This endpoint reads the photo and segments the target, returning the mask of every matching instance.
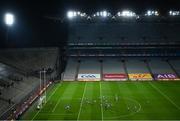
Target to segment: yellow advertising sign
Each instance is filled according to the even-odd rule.
[[[128,74],[130,80],[152,80],[152,77],[150,73],[138,73],[134,74]]]

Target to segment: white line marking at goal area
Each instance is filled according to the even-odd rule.
[[[81,101],[80,107],[78,115],[77,120],[79,120],[81,109],[82,111],[82,106],[84,98],[86,88],[87,84],[87,82],[84,83],[86,83],[84,88],[83,95]]]
[[[61,95],[58,100],[58,101],[55,106],[51,112],[54,112],[55,110],[59,104],[61,100]]]
[[[170,104],[173,104],[179,111],[180,109],[180,107],[174,102],[166,95],[158,88],[150,82],[149,82],[152,87],[156,90],[163,96],[170,102],[172,103]]]
[[[102,103],[102,101],[103,103],[102,98],[101,86],[101,82],[99,82],[100,84],[100,92],[101,104],[101,111],[102,121],[104,120],[103,117],[104,117],[103,114],[103,109],[102,105],[103,107]]]
[[[46,104],[48,102],[55,93],[61,84],[59,85],[58,85],[54,91],[48,98]],[[31,121],[34,120],[41,110],[42,108],[34,115],[34,116]]]

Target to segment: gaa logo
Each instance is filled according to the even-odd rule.
[[[81,78],[96,78],[96,76],[91,74],[87,74],[85,75],[81,75]]]

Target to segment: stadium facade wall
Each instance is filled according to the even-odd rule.
[[[142,23],[134,22],[120,23],[122,22],[116,23],[111,22],[105,23],[101,22],[91,23],[80,23],[72,22],[70,23],[69,24],[69,34],[68,43],[90,43],[88,44],[97,43],[111,43],[109,44],[116,43],[139,43],[137,42],[151,43],[168,42],[179,41],[180,37],[180,35],[176,34],[180,29],[180,24],[178,23],[156,23],[150,22]]]

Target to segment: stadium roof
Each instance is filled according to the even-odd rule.
[[[57,46],[58,43],[63,43],[67,38],[66,25],[60,22],[55,20],[55,22],[50,20],[45,17],[48,16],[56,16],[61,19],[66,16],[66,12],[69,10],[78,10],[89,14],[87,15],[92,15],[97,12],[106,10],[113,15],[116,15],[117,12],[126,9],[128,9],[134,12],[138,15],[148,10],[156,10],[162,14],[160,15],[164,15],[171,10],[174,11],[178,11],[180,5],[179,0],[145,0],[147,1],[141,0],[116,0],[118,1],[112,0],[76,0],[72,1],[64,0],[53,0],[49,1],[39,0],[24,1],[12,0],[1,0],[0,3],[0,39],[2,40],[0,44],[1,47],[15,47],[48,46]],[[7,26],[4,25],[3,17],[5,12],[10,12],[14,14],[16,18],[15,25],[10,29],[9,34],[9,40],[7,43],[5,40]],[[104,12],[102,16],[108,16],[108,13]],[[129,15],[126,11],[123,15]]]

